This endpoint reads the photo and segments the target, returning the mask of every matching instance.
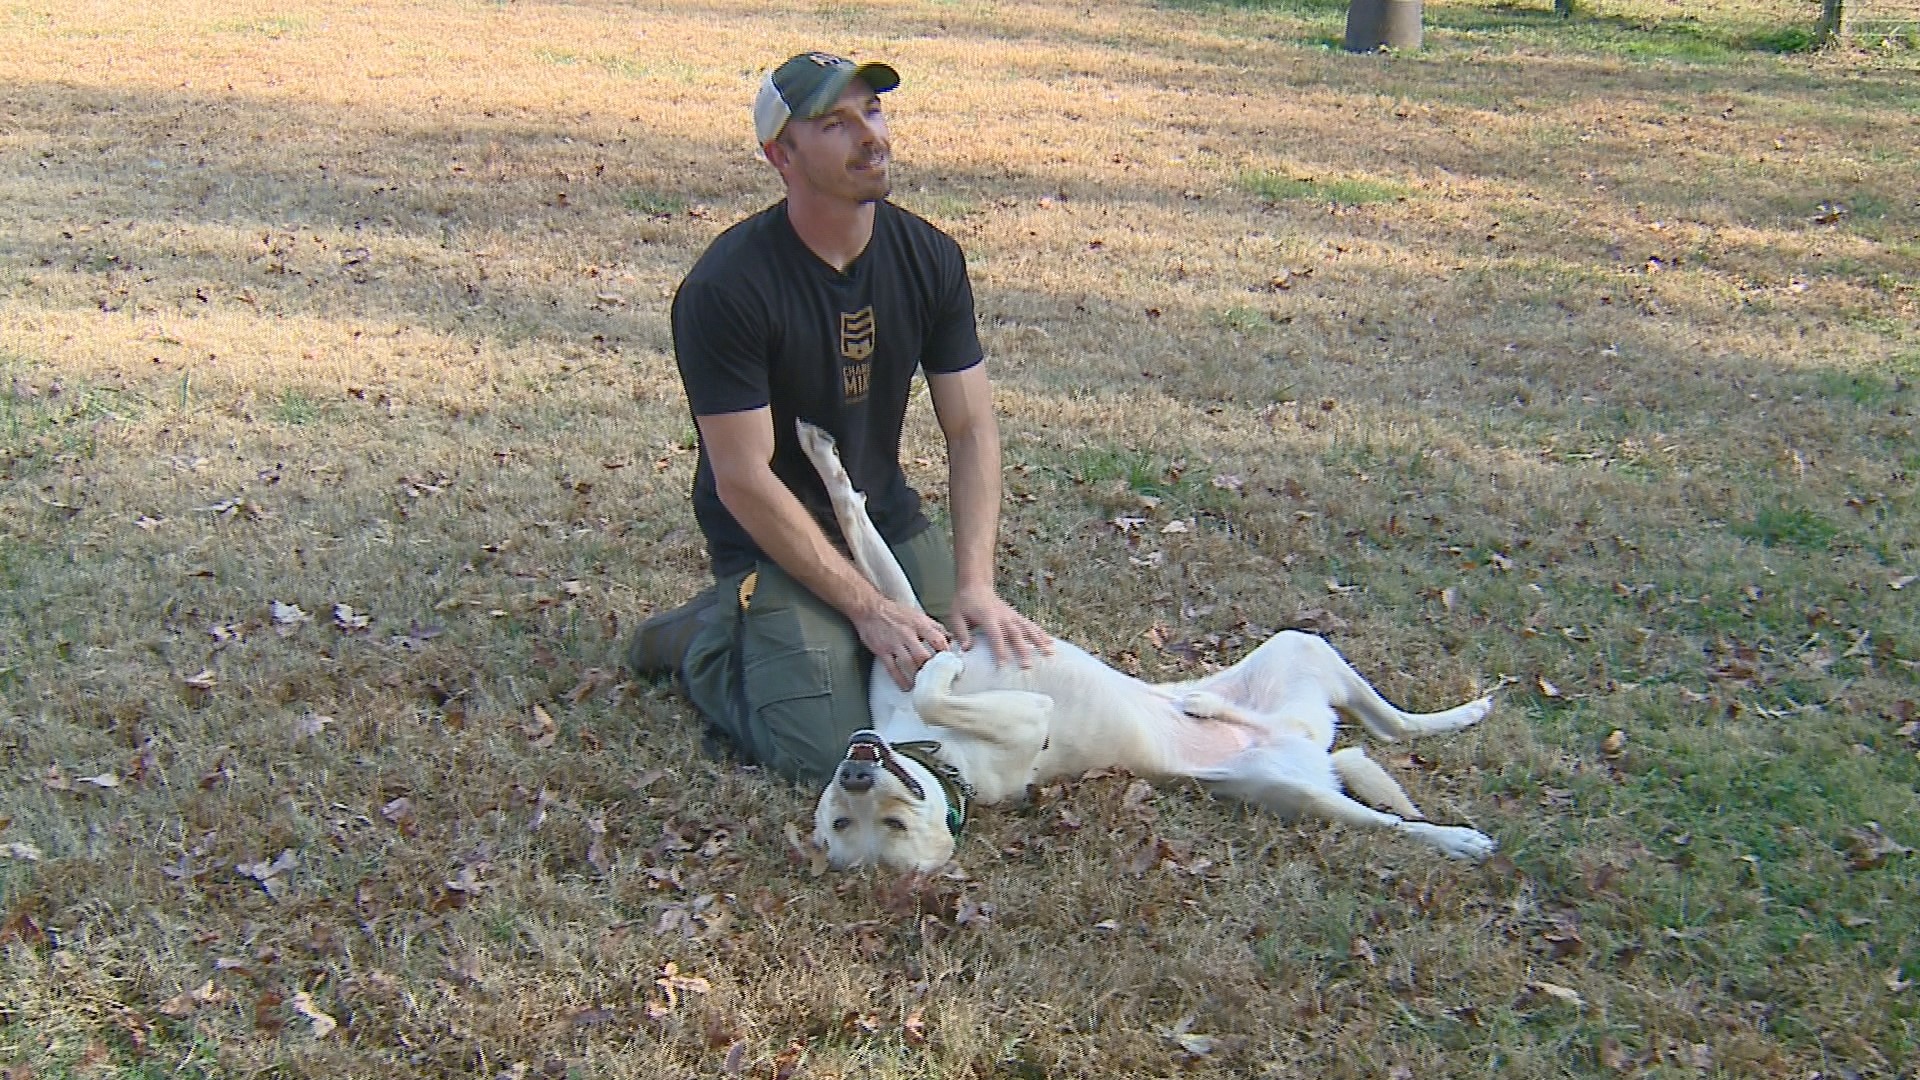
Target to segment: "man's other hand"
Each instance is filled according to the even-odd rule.
[[[954,597],[951,621],[954,637],[963,650],[972,647],[977,637],[985,640],[997,664],[1005,666],[1015,662],[1022,668],[1030,667],[1036,656],[1052,654],[1052,639],[1044,630],[1009,605],[990,588],[960,589]]]

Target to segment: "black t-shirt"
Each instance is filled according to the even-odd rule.
[[[871,242],[844,273],[835,271],[808,249],[792,228],[784,200],[725,231],[703,254],[677,290],[671,310],[677,364],[694,417],[770,407],[776,437],[772,469],[832,537],[839,535],[822,485],[798,444],[793,421],[801,417],[832,433],[855,486],[867,495],[869,516],[889,543],[901,543],[926,526],[918,494],[909,487],[899,463],[900,436],[912,379],[917,367],[931,373],[961,372],[982,360],[964,257],[956,242],[925,220],[888,202],[877,203]],[[702,444],[693,489],[695,516],[708,542],[715,575],[724,576],[747,568],[765,556],[718,498],[707,448]]]

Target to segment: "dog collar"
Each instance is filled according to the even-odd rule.
[[[948,808],[946,823],[951,835],[958,837],[965,826],[970,801],[974,794],[974,789],[955,766],[936,757],[942,745],[938,741],[920,740],[892,744],[891,749],[923,766],[936,778],[947,798]],[[910,787],[918,788],[917,784],[910,783]]]

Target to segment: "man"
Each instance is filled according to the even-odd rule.
[[[894,68],[820,53],[793,56],[764,79],[755,101],[754,121],[763,156],[782,176],[787,198],[717,237],[682,282],[671,308],[676,357],[701,444],[692,499],[717,584],[688,605],[648,621],[637,632],[628,661],[641,674],[677,673],[688,697],[746,756],[801,781],[822,782],[840,761],[850,732],[869,725],[867,682],[875,658],[903,689],[935,652],[983,638],[999,663],[1028,664],[1035,651],[1051,651],[1047,635],[996,595],[992,575],[1000,499],[998,434],[963,254],[952,238],[889,201],[890,138],[878,96],[900,85]],[[877,527],[905,568],[928,615],[882,598],[847,558],[822,486],[797,444],[794,420],[801,417],[831,432]],[[952,543],[929,526],[898,462],[901,430],[914,371],[924,372],[948,452]]]

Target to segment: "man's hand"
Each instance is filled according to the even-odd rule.
[[[901,690],[911,690],[919,668],[935,654],[949,648],[949,638],[941,624],[920,611],[884,600],[870,613],[853,620],[856,631],[863,644],[882,664]]]
[[[1003,667],[1015,662],[1022,668],[1029,667],[1036,655],[1052,654],[1052,639],[1044,630],[1011,607],[990,588],[969,588],[956,591],[951,618],[954,635],[962,649],[971,648],[976,635],[986,641],[997,663]]]

